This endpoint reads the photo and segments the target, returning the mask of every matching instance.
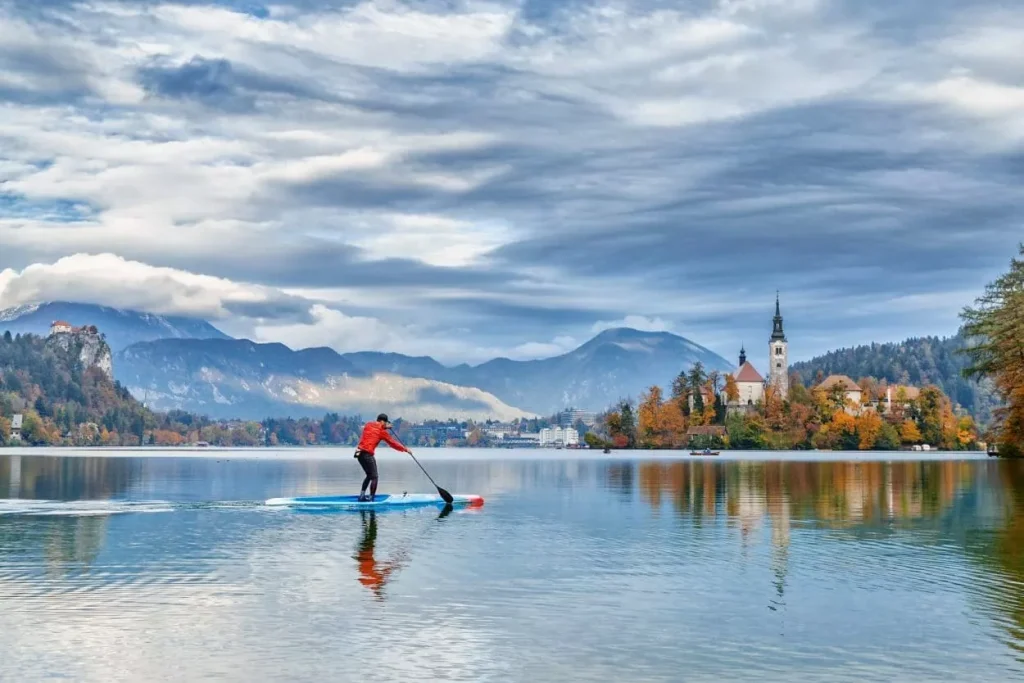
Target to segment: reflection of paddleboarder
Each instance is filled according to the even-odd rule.
[[[383,599],[383,589],[391,574],[401,568],[400,559],[404,559],[405,553],[399,553],[399,558],[391,562],[385,563],[378,563],[374,556],[374,548],[377,531],[375,511],[361,511],[363,534],[355,558],[358,563],[360,576],[358,581],[371,590],[378,599]]]

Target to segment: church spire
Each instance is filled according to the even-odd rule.
[[[779,294],[777,290],[776,297],[776,301],[775,314],[773,320],[773,331],[771,337],[771,341],[786,341],[785,335],[783,329],[783,319],[780,311]]]
[[[746,358],[745,347],[741,343],[741,348],[739,358],[739,367],[742,367],[746,362]]]

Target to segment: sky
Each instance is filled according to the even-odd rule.
[[[46,300],[70,300],[205,317],[229,334],[294,346],[396,351],[453,362],[545,357],[569,350],[603,329],[619,325],[676,332],[731,359],[743,344],[754,363],[764,365],[777,290],[794,362],[837,347],[957,331],[959,311],[1004,271],[1024,235],[1024,60],[1024,5],[992,1],[779,0],[434,2],[234,1],[208,2],[0,0],[0,307]]]

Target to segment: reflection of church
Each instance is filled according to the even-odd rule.
[[[738,400],[729,402],[728,406],[729,412],[749,410],[760,401],[764,400],[767,387],[774,387],[783,397],[787,395],[789,387],[788,370],[788,343],[783,328],[783,320],[780,310],[779,298],[777,293],[772,333],[769,340],[769,360],[768,379],[766,380],[746,358],[745,348],[741,347],[738,369],[733,374],[739,394]]]

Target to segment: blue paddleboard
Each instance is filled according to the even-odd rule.
[[[374,509],[403,508],[435,505],[444,507],[445,501],[437,494],[412,493],[394,494],[386,494],[378,493],[373,501],[359,501],[357,495],[293,497],[272,498],[265,501],[265,505],[279,507],[333,509]],[[472,494],[452,494],[454,506],[480,507],[485,503],[481,496]]]

